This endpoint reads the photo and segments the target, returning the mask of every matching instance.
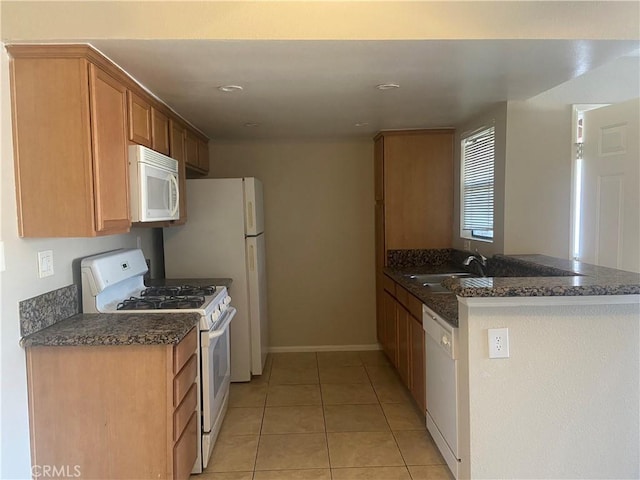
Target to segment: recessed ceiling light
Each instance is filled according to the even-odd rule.
[[[226,93],[230,93],[239,91],[243,91],[243,87],[239,85],[225,85],[223,86],[219,86],[218,89],[219,90]]]
[[[246,127],[252,128],[254,127],[258,127],[259,125],[259,123],[252,122],[248,122],[243,125]]]
[[[369,123],[367,122],[359,122],[354,124],[355,127],[364,127],[369,125]]]
[[[400,88],[400,85],[395,83],[384,83],[376,86],[377,89],[380,90],[387,90]]]

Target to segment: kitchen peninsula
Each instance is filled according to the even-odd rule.
[[[443,283],[450,293],[434,293],[411,278],[415,274],[461,272],[461,260],[471,253],[442,248],[441,250],[389,251],[385,275],[416,297],[457,329],[458,399],[459,478],[637,478],[639,474],[640,417],[638,379],[640,375],[640,274],[537,255],[495,256],[487,262],[496,276],[450,278]],[[509,358],[489,359],[487,329],[507,328],[509,333]]]

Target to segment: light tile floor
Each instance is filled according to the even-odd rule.
[[[424,421],[406,389],[381,351],[360,352],[278,353],[269,356],[264,374],[247,383],[232,384],[228,412],[207,469],[203,474],[191,476],[193,480],[451,480],[452,476],[424,425]]]

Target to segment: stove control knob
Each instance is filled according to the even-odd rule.
[[[217,309],[213,311],[211,315],[212,322],[216,322],[219,318],[221,314],[219,310],[217,310]]]
[[[225,305],[229,305],[231,302],[231,298],[228,294],[224,299],[223,301]]]

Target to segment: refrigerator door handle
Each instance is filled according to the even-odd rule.
[[[249,267],[251,271],[254,271],[255,267],[254,254],[254,248],[252,244],[250,247],[249,245]]]
[[[254,224],[253,217],[253,202],[249,201],[248,204],[248,223],[249,228],[253,228]]]

